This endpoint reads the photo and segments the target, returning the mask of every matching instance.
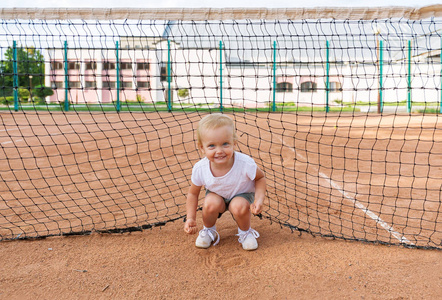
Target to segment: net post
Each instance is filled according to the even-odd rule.
[[[168,50],[168,54],[167,71],[167,76],[168,88],[167,97],[168,97],[167,101],[168,111],[170,112],[172,111],[171,94],[171,55],[170,40],[167,41]]]
[[[412,60],[411,53],[411,40],[408,40],[408,65],[407,84],[407,112],[410,113],[411,111],[411,58]]]
[[[326,44],[326,112],[329,112],[329,84],[330,86],[329,77],[330,68],[329,53],[329,42],[327,39]]]
[[[276,110],[276,66],[276,60],[277,44],[275,40],[273,43],[273,96],[272,107],[272,111],[275,112]]]
[[[379,113],[382,113],[383,111],[383,42],[381,39],[379,42]]]
[[[220,110],[222,113],[223,109],[223,96],[222,91],[223,93],[223,88],[222,81],[223,83],[222,68],[222,50],[223,45],[222,41],[219,41],[219,46],[220,64]]]
[[[19,107],[18,96],[18,77],[17,58],[17,48],[16,41],[13,41],[13,87],[14,108],[15,111],[18,111]]]
[[[121,108],[120,97],[120,67],[119,48],[119,41],[116,41],[115,45],[116,47],[116,70],[116,91],[117,89],[116,110],[118,112],[120,112]]]
[[[65,90],[64,110],[69,112],[69,100],[68,96],[69,84],[68,65],[68,45],[67,41],[64,41],[64,61],[65,89]]]

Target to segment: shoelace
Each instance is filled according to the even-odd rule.
[[[236,235],[240,237],[239,238],[238,241],[242,244],[245,240],[249,234],[251,234],[256,238],[258,238],[260,236],[258,232],[255,230],[251,228],[249,230],[242,234],[238,234]]]
[[[204,228],[198,233],[202,236],[200,237],[204,237],[208,235],[212,240],[213,241],[215,241],[215,243],[212,245],[214,246],[218,244],[220,240],[220,236],[217,231],[209,228]],[[216,241],[214,240],[216,239]],[[216,234],[216,237],[215,236]]]

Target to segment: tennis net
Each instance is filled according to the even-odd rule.
[[[201,158],[194,135],[197,123],[204,114],[219,112],[231,115],[237,125],[239,139],[238,150],[251,155],[266,174],[268,186],[263,217],[294,230],[334,238],[434,249],[442,249],[442,140],[440,115],[442,111],[441,8],[436,6],[419,8],[245,9],[0,9],[0,240],[20,239],[99,232],[127,232],[159,226],[185,217],[185,200],[193,164]]]

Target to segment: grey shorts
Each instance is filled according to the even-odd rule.
[[[251,192],[253,193],[242,193],[238,194],[233,197],[229,199],[223,198],[224,201],[226,205],[226,210],[227,212],[230,203],[233,198],[237,197],[241,197],[245,199],[251,204],[255,201],[254,200],[255,193]],[[213,193],[211,191],[206,189],[206,191],[205,195],[208,195],[209,193]],[[218,217],[218,218],[222,216],[222,213],[220,213]]]

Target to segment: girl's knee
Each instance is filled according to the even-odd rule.
[[[203,206],[203,210],[206,210],[206,212],[211,213],[217,213],[224,212],[225,208],[225,204],[223,199],[220,196],[210,194],[206,196]]]
[[[223,206],[215,203],[210,203],[205,205],[204,204],[203,210],[210,214],[215,213],[219,213],[223,211]]]
[[[240,198],[236,201],[234,201],[236,198],[232,200],[232,201],[229,205],[229,209],[232,214],[236,217],[240,217],[247,216],[249,213],[250,215],[250,203],[246,200],[242,198]]]

